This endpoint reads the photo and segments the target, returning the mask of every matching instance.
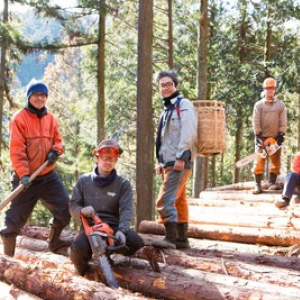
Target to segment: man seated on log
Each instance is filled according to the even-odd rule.
[[[284,136],[286,132],[287,124],[287,116],[285,104],[281,101],[275,98],[275,95],[277,83],[273,78],[266,78],[263,83],[264,94],[264,98],[256,102],[253,111],[253,129],[255,136],[255,142],[256,152],[262,153],[265,148],[264,141],[269,138],[274,138],[278,146],[281,146],[284,141]],[[281,149],[278,149],[274,154],[270,155],[270,162],[268,178],[269,185],[268,190],[278,190],[282,189],[276,184],[277,175],[280,175],[281,159]],[[261,181],[263,178],[264,167],[266,162],[267,157],[265,156],[258,155],[253,168],[255,183],[255,188],[252,194],[259,194],[263,192],[261,185]]]
[[[12,188],[15,189],[22,183],[25,189],[15,197],[12,201],[9,208],[6,212],[4,226],[1,230],[1,234],[5,255],[14,256],[17,235],[20,233],[20,229],[25,225],[39,198],[50,211],[53,217],[48,242],[50,251],[55,252],[63,247],[71,245],[72,240],[63,240],[59,238],[62,231],[68,224],[71,218],[68,207],[69,203],[69,196],[61,180],[55,170],[55,163],[60,155],[64,153],[62,141],[57,122],[53,115],[48,111],[45,105],[48,97],[48,89],[45,83],[36,79],[32,79],[27,86],[26,97],[27,95],[27,101],[24,107],[13,116],[10,122],[10,157],[12,165],[14,169],[11,177]],[[47,161],[47,165],[32,182],[29,177],[41,166]]]
[[[115,236],[119,239],[120,243],[125,244],[128,248],[127,252],[121,254],[132,255],[139,249],[144,246],[143,240],[134,230],[130,229],[130,223],[133,213],[133,192],[130,182],[117,174],[115,167],[119,156],[124,152],[115,140],[109,139],[102,141],[96,148],[94,152],[96,160],[96,164],[91,173],[85,174],[79,178],[74,188],[69,207],[71,215],[76,219],[80,219],[81,215],[87,218],[91,218],[96,215],[113,229]],[[82,226],[79,233],[76,237],[71,248],[71,253],[70,257],[78,274],[83,276],[88,269],[88,263],[92,257],[92,250],[88,239]]]
[[[153,246],[160,248],[189,248],[189,242],[187,237],[188,225],[188,208],[186,192],[186,183],[191,172],[196,151],[197,133],[197,117],[192,102],[183,97],[178,89],[179,85],[177,75],[172,71],[162,71],[157,74],[156,80],[158,84],[159,91],[163,101],[164,109],[161,114],[159,121],[156,142],[156,156],[157,160],[156,173],[161,175],[163,181],[156,205],[160,223],[164,224],[165,230],[165,237],[164,239],[153,242]]]
[[[295,157],[292,165],[292,169],[293,171],[287,174],[286,177],[283,191],[282,195],[282,199],[275,200],[275,204],[278,208],[282,208],[288,206],[292,197],[294,192],[296,191],[297,193],[296,197],[294,199],[295,203],[300,203],[300,152],[298,152]]]

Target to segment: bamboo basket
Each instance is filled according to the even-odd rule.
[[[193,102],[194,107],[198,116],[198,135],[197,152],[197,156],[211,156],[215,155],[220,154],[226,149],[226,127],[225,104],[219,101],[213,100],[198,100]]]

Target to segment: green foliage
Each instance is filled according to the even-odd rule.
[[[225,1],[215,0],[209,2],[208,79],[210,98],[225,102],[227,120],[227,149],[225,153],[216,157],[215,181],[217,185],[232,183],[235,170],[235,154],[238,149],[242,157],[254,152],[252,125],[252,112],[254,104],[261,96],[261,84],[267,73],[275,77],[279,84],[277,96],[287,104],[289,123],[283,158],[283,173],[288,169],[288,158],[296,153],[299,145],[295,137],[299,135],[298,119],[299,115],[300,52],[298,31],[299,27],[295,21],[300,19],[299,5],[297,1]],[[33,10],[20,15],[17,21],[15,14],[10,26],[1,24],[0,30],[3,37],[12,43],[8,56],[8,62],[11,81],[8,80],[13,96],[17,98],[18,109],[24,104],[24,85],[32,77],[42,78],[42,68],[47,65],[43,79],[48,84],[50,92],[47,105],[58,119],[65,147],[65,155],[58,161],[57,168],[63,179],[70,194],[79,175],[90,171],[93,165],[93,158],[90,154],[91,148],[96,145],[97,93],[97,53],[99,6],[100,1],[78,1],[79,10],[74,11],[54,10],[49,5],[48,1],[27,1],[45,15],[38,18]],[[136,159],[136,130],[137,34],[138,5],[136,1],[126,1],[114,0],[107,3],[107,11],[105,57],[105,131],[108,137],[119,136],[120,142],[125,151],[118,164],[118,172],[130,180],[135,189]],[[198,33],[200,1],[173,1],[174,68],[180,77],[180,89],[187,98],[196,99],[197,95],[198,44]],[[153,68],[154,72],[168,68],[168,32],[167,1],[154,0],[154,27]],[[9,192],[9,158],[6,147],[2,156],[3,174],[0,188],[2,193]],[[153,117],[156,125],[162,106],[156,84],[153,79]],[[265,61],[265,38],[267,20],[271,25],[271,61]],[[6,118],[3,123],[4,133],[4,144],[8,147],[7,121],[15,110],[4,106],[4,113]],[[40,205],[34,213],[31,222],[44,219],[48,221],[49,216]],[[252,180],[251,164],[241,169],[240,180]],[[242,131],[242,142],[237,146],[235,137],[240,128]],[[162,180],[154,175],[156,195]],[[20,52],[26,53],[31,52],[30,56],[21,56]],[[14,71],[18,71],[18,79],[14,79]],[[20,58],[25,61],[19,69]],[[246,35],[241,44],[241,33]],[[86,46],[78,47],[68,47],[81,44]],[[245,49],[241,60],[241,49]],[[212,182],[212,173],[208,180]],[[189,191],[192,185],[189,181]]]

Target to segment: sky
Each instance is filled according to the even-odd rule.
[[[75,6],[77,2],[77,0],[51,0],[50,3],[53,3],[58,5],[62,7],[62,8],[66,8]],[[24,5],[14,4],[9,4],[9,10],[24,11],[25,8]],[[3,1],[0,1],[0,9],[2,12],[3,6]]]

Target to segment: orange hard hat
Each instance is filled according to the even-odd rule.
[[[263,83],[263,88],[276,88],[277,85],[275,79],[270,77],[271,78],[266,78]]]
[[[106,139],[102,141],[101,141],[99,145],[95,148],[93,150],[93,154],[97,156],[102,155],[102,156],[119,157],[123,152],[123,150],[118,144],[115,140],[111,139]]]

